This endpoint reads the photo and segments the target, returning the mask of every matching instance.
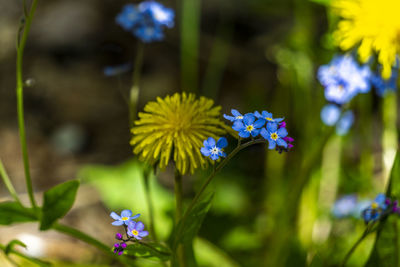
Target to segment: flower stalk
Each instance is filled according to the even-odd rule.
[[[17,106],[18,121],[20,140],[22,152],[24,169],[26,184],[29,197],[31,204],[33,208],[38,208],[34,197],[31,177],[30,172],[29,162],[24,121],[23,93],[23,87],[24,87],[22,70],[23,64],[23,57],[27,39],[30,29],[32,21],[37,6],[38,0],[33,0],[30,10],[28,14],[25,19],[22,35],[17,44],[17,51],[16,74],[16,84]]]

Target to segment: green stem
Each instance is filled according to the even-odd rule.
[[[182,209],[183,197],[182,177],[182,176],[176,168],[175,173],[175,181],[174,185],[176,208],[175,216],[176,222],[175,222],[177,225],[182,216],[182,212],[183,208]]]
[[[132,127],[136,118],[137,109],[137,105],[139,97],[140,85],[139,87],[140,81],[141,71],[143,63],[144,51],[144,43],[140,42],[138,45],[137,50],[134,66],[133,75],[132,86],[130,90],[129,103],[129,112],[130,126]]]
[[[344,267],[347,262],[353,253],[359,245],[364,239],[371,231],[370,230],[372,227],[372,225],[369,225],[366,229],[362,235],[351,248],[348,253],[347,253],[340,266],[343,267]]]
[[[144,184],[146,201],[148,205],[149,220],[150,228],[149,226],[150,233],[153,238],[153,240],[157,242],[158,240],[155,230],[154,225],[154,210],[152,201],[151,197],[150,186],[150,181],[151,167],[149,166],[145,166],[145,171],[144,169],[143,176]]]
[[[1,160],[0,158],[0,176],[2,177],[3,181],[6,186],[6,187],[10,194],[14,199],[17,202],[22,205],[20,200],[10,179],[7,173]]]
[[[240,151],[245,148],[255,144],[264,143],[267,141],[264,139],[255,139],[241,145],[238,141],[238,146],[217,166],[209,176],[204,183],[196,195],[185,212],[182,220],[184,220],[195,205],[197,203],[207,187],[215,176],[230,160],[233,157]]]
[[[182,180],[182,176],[179,171],[175,169],[174,189],[175,195],[176,208],[175,213],[175,225],[177,226],[182,217],[183,209],[183,191]],[[186,265],[184,250],[183,246],[180,243],[177,248],[176,252],[178,261],[180,267],[185,267]]]
[[[37,207],[33,192],[32,182],[30,174],[29,165],[29,159],[28,155],[26,138],[24,120],[23,95],[23,79],[22,74],[23,58],[24,50],[32,21],[36,8],[38,2],[37,0],[33,0],[28,16],[25,19],[25,26],[23,30],[22,36],[20,40],[17,45],[17,51],[16,74],[16,84],[17,104],[18,122],[20,138],[23,160],[25,176],[27,189],[30,201],[33,208]]]

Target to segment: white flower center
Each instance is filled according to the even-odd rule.
[[[214,147],[210,149],[210,153],[214,155],[218,154],[220,151],[221,150],[217,147],[215,145]]]

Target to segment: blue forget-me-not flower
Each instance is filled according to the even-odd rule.
[[[233,116],[228,115],[224,114],[223,117],[228,120],[232,122],[234,122],[238,120],[243,120],[243,116],[240,112],[235,109],[231,109],[231,112]]]
[[[321,119],[325,125],[332,126],[336,124],[339,119],[341,114],[341,110],[337,105],[333,104],[326,104],[322,109],[320,115]]]
[[[387,209],[388,205],[386,201],[387,197],[383,194],[378,194],[374,201],[372,202],[370,206],[365,209],[362,214],[363,220],[367,223],[371,221],[375,221],[379,219],[383,213]]]
[[[239,132],[239,136],[243,138],[247,138],[251,136],[255,137],[256,136],[260,133],[261,129],[260,128],[264,126],[266,120],[261,118],[256,120],[256,117],[251,113],[247,113],[249,114],[244,115],[243,120],[238,120],[234,121],[234,123],[232,127],[233,129]]]
[[[222,137],[216,142],[214,138],[210,137],[208,139],[203,142],[204,147],[201,148],[201,152],[204,156],[209,157],[213,160],[218,160],[220,156],[221,157],[226,157],[226,153],[223,152],[223,148],[225,148],[228,144],[226,137]]]
[[[256,118],[260,118],[265,119],[267,123],[270,122],[280,123],[281,122],[285,119],[283,118],[273,118],[273,114],[267,111],[262,111],[261,114],[257,111],[255,111],[254,114]]]
[[[275,149],[277,145],[281,147],[287,148],[287,142],[282,138],[285,138],[288,134],[288,133],[285,127],[278,128],[278,124],[276,123],[267,123],[267,124],[266,128],[262,128],[261,130],[261,134],[269,143],[269,149]]]
[[[149,234],[147,231],[143,231],[144,229],[144,224],[141,222],[130,221],[128,224],[127,232],[128,236],[133,237],[139,240],[141,240],[141,239]]]
[[[348,133],[349,129],[350,129],[354,122],[354,115],[352,111],[350,110],[343,113],[336,125],[336,133],[341,136],[342,136]]]
[[[398,68],[393,68],[391,77],[387,80],[383,79],[378,73],[373,75],[372,74],[371,81],[372,85],[375,87],[376,91],[377,94],[382,97],[383,96],[388,92],[391,91],[396,91],[397,89],[398,72]]]
[[[132,215],[132,211],[130,210],[124,210],[121,212],[121,216],[120,216],[114,212],[111,212],[110,216],[116,221],[112,222],[112,225],[117,226],[124,225],[122,224],[128,225],[129,222],[139,217],[140,215],[141,214],[137,214],[133,216]]]
[[[353,215],[357,206],[357,196],[355,195],[347,195],[342,197],[337,200],[336,201],[333,206],[332,211],[333,216],[337,218],[342,218],[349,217]]]
[[[135,6],[131,4],[126,5],[121,12],[116,18],[116,22],[126,30],[131,32],[142,41],[146,43],[162,40],[164,38],[163,27],[171,28],[174,24],[174,10],[167,8],[155,1],[149,1],[145,1]]]
[[[329,101],[339,104],[344,104],[350,101],[353,97],[359,93],[367,93],[370,89],[371,85],[370,82],[371,72],[368,65],[360,66],[352,56],[348,55],[337,56],[327,65],[321,66],[318,71],[318,79],[325,88],[325,98]]]

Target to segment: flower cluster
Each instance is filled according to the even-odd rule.
[[[174,25],[174,11],[161,5],[160,3],[150,0],[137,4],[139,5],[128,4],[124,6],[122,11],[117,15],[116,20],[117,23],[126,30],[133,33],[139,39],[146,43],[162,40],[164,38],[163,27],[172,28]]]
[[[146,231],[144,231],[144,227],[145,227],[143,223],[139,221],[138,222],[134,221],[136,219],[141,215],[139,214],[132,216],[132,211],[128,210],[123,210],[120,216],[114,212],[111,212],[110,216],[115,220],[111,225],[119,226],[123,225],[127,236],[126,240],[121,233],[117,233],[115,237],[119,242],[114,244],[114,253],[121,255],[123,254],[124,250],[127,246],[126,242],[132,241],[133,242],[136,240],[140,240],[150,234]]]
[[[347,133],[351,127],[354,121],[354,115],[351,110],[347,111],[342,114],[342,106],[351,101],[357,94],[369,92],[372,86],[375,87],[378,95],[383,96],[389,91],[395,91],[397,86],[398,70],[392,72],[392,76],[389,80],[385,80],[379,75],[372,72],[367,64],[360,66],[354,58],[350,55],[343,55],[341,56],[336,56],[329,64],[321,66],[318,71],[318,78],[320,82],[324,87],[325,93],[325,99],[332,103],[325,105],[321,111],[321,118],[324,124],[331,126],[336,125],[336,131],[338,135],[343,135]]]
[[[325,97],[328,101],[336,103],[340,105],[347,103],[355,96],[359,93],[368,93],[371,87],[369,80],[371,76],[371,71],[367,65],[360,66],[352,56],[348,55],[337,56],[327,65],[321,66],[318,71],[318,78],[325,89]]]
[[[378,194],[373,201],[368,200],[358,201],[356,195],[348,195],[341,198],[336,201],[332,209],[332,214],[337,218],[344,218],[352,216],[356,218],[361,218],[367,223],[379,220],[385,216],[391,214],[400,214],[400,208],[397,200],[393,201],[389,198],[382,194]]]
[[[231,110],[232,115],[223,114],[224,118],[232,122],[233,122],[232,129],[238,132],[238,136],[241,138],[254,138],[260,135],[269,142],[269,149],[275,149],[280,152],[285,151],[289,151],[293,146],[294,139],[288,136],[288,133],[286,129],[286,124],[283,120],[283,118],[274,118],[272,113],[265,111],[260,112],[256,111],[253,113],[249,113],[242,115],[236,108]],[[203,142],[204,146],[201,148],[201,152],[204,156],[209,157],[213,160],[216,160],[220,157],[224,157],[226,156],[222,149],[227,146],[227,142],[225,138],[220,138],[217,143],[213,138],[209,138]]]

